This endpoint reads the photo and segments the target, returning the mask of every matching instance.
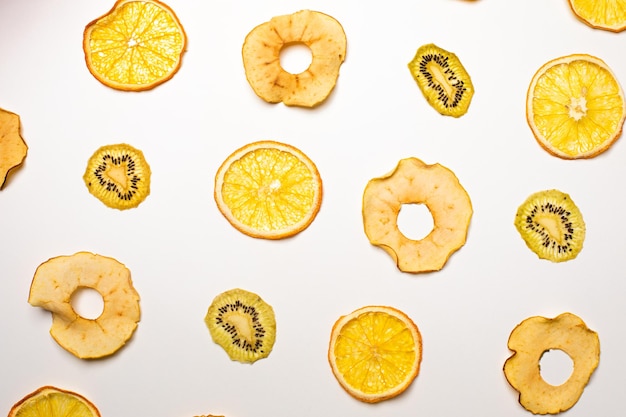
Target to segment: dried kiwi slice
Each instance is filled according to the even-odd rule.
[[[541,258],[556,262],[568,261],[575,258],[582,249],[586,230],[584,221],[580,211],[569,195],[558,190],[553,189],[538,192],[530,195],[517,211],[514,224],[529,248]]]
[[[434,108],[442,115],[460,117],[467,112],[474,93],[474,88],[470,77],[458,58],[455,54],[445,50],[431,43],[421,46],[413,59],[408,65],[410,71],[427,101]]]
[[[83,179],[90,193],[109,207],[122,210],[137,207],[150,194],[150,182],[151,170],[141,151],[127,144],[104,145],[96,151],[89,160]]]
[[[227,353],[232,360],[247,363],[252,363],[269,355],[275,342],[276,328],[274,309],[256,294],[245,290],[236,288],[225,292],[215,297],[205,317],[205,322],[215,343],[219,344]]]

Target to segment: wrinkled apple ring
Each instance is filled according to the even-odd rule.
[[[273,17],[270,21],[258,25],[246,36],[242,50],[243,61],[246,77],[251,87],[258,96],[270,103],[282,102],[286,105],[306,107],[313,107],[325,100],[335,86],[340,67],[346,56],[347,41],[345,33],[340,23],[332,17],[320,12],[308,10],[302,10],[292,14]],[[280,54],[283,48],[292,44],[304,44],[310,49],[312,58],[310,66],[304,71],[298,74],[293,74],[284,70],[280,62]]]
[[[597,333],[589,329],[579,317],[570,313],[563,313],[555,318],[531,317],[523,321],[512,331],[508,343],[509,349],[515,353],[506,360],[503,369],[507,380],[514,389],[519,392],[519,402],[526,409],[535,414],[555,414],[570,409],[579,399],[592,374],[599,364],[600,346]],[[552,349],[557,349],[566,353],[573,361],[573,370],[568,380],[561,385],[555,386],[547,383],[541,376],[539,363],[543,354]]]
[[[32,281],[28,301],[31,305],[44,308],[52,313],[53,322],[49,332],[61,347],[80,358],[97,358],[111,355],[123,346],[132,335],[140,318],[139,296],[132,284],[130,272],[124,265],[112,258],[86,252],[79,252],[70,256],[59,256],[42,263],[37,269]],[[71,296],[82,287],[96,290],[103,298],[103,310],[99,317],[92,319],[85,318],[76,313],[71,304]]]
[[[365,233],[371,243],[384,249],[394,260],[401,271],[414,273],[436,271],[443,267],[452,253],[464,245],[473,211],[469,196],[452,171],[439,164],[428,165],[416,158],[408,158],[400,161],[392,172],[382,177],[370,180],[364,190],[362,211]],[[425,204],[433,217],[433,228],[425,238],[418,240],[409,239],[398,228],[397,219],[403,204]]]

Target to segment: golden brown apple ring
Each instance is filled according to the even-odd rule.
[[[440,270],[446,263],[450,255],[464,245],[473,211],[469,196],[452,171],[439,164],[428,165],[416,158],[408,158],[400,161],[394,171],[382,177],[370,180],[365,188],[362,211],[365,233],[372,244],[383,248],[394,260],[401,271],[414,273]],[[420,240],[413,240],[406,237],[398,228],[397,219],[403,204],[425,204],[432,215],[434,227],[426,237]]]
[[[570,313],[563,313],[555,318],[531,317],[521,322],[512,332],[507,345],[514,353],[506,361],[503,368],[506,378],[512,387],[519,392],[519,402],[526,409],[535,414],[555,414],[569,409],[578,401],[592,374],[599,364],[600,346],[597,333],[589,329],[579,317]],[[566,353],[573,362],[573,370],[568,380],[559,386],[548,384],[541,376],[539,363],[543,354],[552,349],[558,349]]]
[[[37,269],[32,281],[28,300],[31,305],[44,308],[52,313],[53,322],[49,332],[59,345],[79,358],[98,358],[112,354],[122,347],[132,335],[140,318],[139,295],[133,287],[129,270],[115,259],[86,252],[80,252],[70,256],[59,256],[42,263]],[[94,319],[85,318],[76,313],[71,304],[71,297],[79,288],[90,288],[95,290],[103,297],[103,310],[100,316]]]
[[[347,44],[345,32],[339,22],[332,17],[320,12],[308,10],[302,10],[293,14],[274,17],[269,21],[258,25],[246,36],[242,50],[243,62],[247,80],[257,95],[269,103],[282,102],[286,105],[309,107],[313,107],[325,100],[335,86],[340,67],[345,58]],[[311,65],[300,74],[292,74],[283,69],[280,62],[281,49],[291,44],[304,44],[310,49],[312,57]]]

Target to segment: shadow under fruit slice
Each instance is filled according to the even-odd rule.
[[[19,115],[0,108],[0,188],[1,190],[4,186],[10,171],[20,166],[26,157],[28,148],[24,140],[21,135],[21,127]]]
[[[275,342],[276,328],[274,309],[256,294],[245,290],[236,288],[222,293],[215,297],[206,314],[205,321],[213,340],[224,349],[231,359],[244,363],[252,363],[269,355]]]
[[[97,80],[112,88],[128,91],[139,91],[151,89],[173,77],[180,67],[186,46],[186,34],[180,22],[172,9],[158,0],[118,0],[109,12],[89,23],[84,30],[83,39],[83,48],[88,69]]]
[[[565,159],[591,158],[607,150],[621,135],[624,122],[626,118],[626,104],[623,91],[617,79],[605,62],[596,57],[584,54],[574,54],[552,60],[543,65],[533,76],[527,94],[526,110],[527,121],[537,142],[552,155]]]
[[[69,352],[80,358],[91,359],[104,357],[112,354],[119,350],[133,334],[140,319],[139,296],[133,286],[130,272],[123,264],[112,258],[86,252],[79,252],[70,256],[58,256],[43,263],[37,268],[31,284],[28,301],[32,306],[44,308],[52,313],[52,325],[49,332],[57,343]],[[84,288],[96,290],[102,296],[103,310],[99,317],[91,319],[80,316],[73,308],[71,302],[72,294]]]
[[[441,114],[456,117],[460,117],[468,111],[474,92],[474,88],[470,76],[454,53],[447,51],[433,44],[425,44],[418,49],[413,59],[408,65],[410,71],[418,86],[429,104]]]
[[[137,207],[150,194],[150,186],[151,170],[141,151],[127,144],[117,144],[100,147],[90,158],[83,178],[89,192],[109,207],[122,210]]]
[[[626,4],[621,0],[569,0],[569,5],[576,16],[582,21],[593,28],[606,30],[614,32],[620,32],[626,29]]]
[[[366,306],[338,319],[332,329],[328,353],[328,359],[333,373],[339,383],[350,395],[363,402],[374,403],[396,397],[407,389],[419,373],[422,354],[422,338],[417,326],[406,314],[392,307],[384,306]]]
[[[530,195],[518,209],[515,218],[515,226],[529,248],[541,258],[556,262],[568,261],[575,258],[582,249],[585,237],[586,229],[582,215],[579,209],[568,194],[553,189],[538,192]]]
[[[29,394],[14,405],[10,411],[8,417],[100,417],[100,412],[90,401],[81,395],[67,390],[63,390],[52,386],[44,386]]]
[[[575,405],[599,363],[600,345],[598,334],[592,330],[577,316],[571,313],[564,313],[554,318],[548,318],[536,316],[525,319],[511,332],[508,342],[509,349],[514,352],[505,362],[503,369],[506,378],[512,387],[519,392],[519,402],[526,409],[534,414],[556,414],[569,409]],[[573,371],[567,381],[557,386],[550,385],[542,378],[539,363],[543,354],[552,349],[561,350],[569,356],[573,363]]]
[[[290,237],[307,228],[315,218],[320,208],[322,197],[322,181],[316,166],[311,159],[298,149],[290,145],[273,141],[259,141],[248,144],[232,153],[221,165],[215,176],[214,198],[220,211],[233,227],[250,237],[269,239],[280,239]]]

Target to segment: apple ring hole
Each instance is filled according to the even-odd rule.
[[[547,383],[554,386],[559,386],[566,382],[572,374],[573,370],[573,361],[567,353],[559,349],[549,349],[542,353],[539,364],[541,377]]]
[[[415,203],[402,204],[402,205],[398,214],[397,222],[398,228],[403,235],[409,239],[414,240],[422,240],[434,229],[434,223],[432,215],[429,209],[425,204]]]
[[[301,42],[292,42],[284,45],[280,52],[279,58],[281,67],[286,71],[294,75],[299,74],[307,70],[310,66],[312,62],[312,51],[308,46]]]
[[[70,303],[75,312],[83,318],[93,320],[97,319],[102,313],[104,309],[104,301],[102,295],[95,289],[84,287],[79,287],[71,294]]]

